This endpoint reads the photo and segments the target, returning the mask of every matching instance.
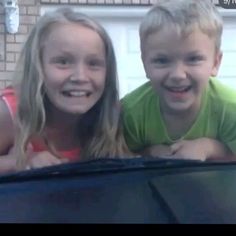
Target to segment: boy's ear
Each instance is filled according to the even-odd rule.
[[[217,76],[218,72],[218,70],[219,70],[223,55],[222,51],[220,51],[216,53],[214,60],[214,62],[212,70],[211,76],[215,76],[213,77]]]
[[[144,69],[145,73],[147,79],[149,79],[148,73],[146,65],[145,60],[143,53],[141,53],[141,58]]]

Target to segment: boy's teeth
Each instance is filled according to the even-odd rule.
[[[176,92],[183,92],[187,91],[190,87],[189,85],[188,87],[176,88],[168,88],[169,91]]]
[[[172,91],[175,91],[180,92],[185,90],[185,88],[171,88]]]

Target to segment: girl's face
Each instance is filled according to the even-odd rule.
[[[106,74],[106,65],[105,48],[104,43],[100,36],[96,32],[91,29],[76,23],[66,23],[62,24],[57,24],[52,27],[50,32],[44,43],[42,58],[42,62],[44,74],[44,86],[48,97],[51,103],[57,109],[63,112],[75,114],[84,114],[94,106],[101,97],[104,90]]]
[[[208,83],[209,77],[217,74],[221,59],[221,54],[216,52],[215,45],[215,41],[202,32],[198,29],[196,29],[186,37],[180,36],[174,30],[167,29],[156,33],[150,34],[147,38],[143,47],[142,58],[147,76],[150,80],[160,99],[161,107],[162,111],[166,112],[179,113],[191,111],[195,113],[199,110],[202,96]]]

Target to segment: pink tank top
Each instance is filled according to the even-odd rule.
[[[13,88],[8,87],[1,91],[1,97],[6,104],[8,108],[11,115],[12,119],[14,119],[17,109],[17,98],[15,92]],[[64,157],[70,161],[75,161],[80,159],[80,149],[78,148],[75,149],[62,151],[58,152]],[[47,147],[37,142],[33,141],[31,144],[34,152],[39,152],[46,151],[47,149]]]

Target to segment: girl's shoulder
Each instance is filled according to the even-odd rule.
[[[8,105],[10,104],[14,104],[14,100],[13,98],[11,102],[9,97],[13,96],[14,98],[14,95],[10,95],[12,91],[8,90],[2,90],[0,93],[0,155],[5,154],[8,149],[13,145],[14,137],[14,113],[13,115],[14,109],[14,105]]]
[[[0,94],[1,98],[3,96],[11,96],[9,95],[13,96],[16,96],[16,89],[14,87],[10,86],[7,87],[2,89],[0,89]]]
[[[15,115],[17,108],[17,98],[15,89],[12,87],[7,87],[7,88],[0,90],[0,97],[2,102],[4,103],[11,115],[12,120],[15,116]]]

